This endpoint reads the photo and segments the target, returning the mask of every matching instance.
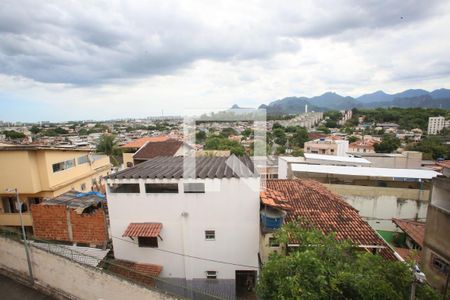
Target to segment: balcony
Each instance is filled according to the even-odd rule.
[[[0,213],[0,226],[21,226],[19,213]],[[22,216],[23,216],[23,220],[24,226],[32,226],[33,224],[31,213],[23,213]]]

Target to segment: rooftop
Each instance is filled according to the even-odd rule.
[[[358,164],[371,164],[371,162],[363,158],[360,158],[348,156],[342,156],[328,155],[318,154],[308,153],[304,153],[304,157],[307,159],[321,160],[331,162],[355,163]]]
[[[301,217],[325,233],[336,232],[336,238],[340,240],[349,239],[361,246],[376,246],[387,247],[381,251],[383,256],[394,259],[395,257],[393,252],[389,247],[370,226],[369,224],[360,217],[357,210],[347,203],[339,196],[333,193],[317,181],[310,180],[286,179],[282,180],[279,179],[275,180],[267,180],[266,183],[267,188],[274,190],[283,194],[292,209],[287,211],[287,221],[295,220]]]
[[[159,234],[162,228],[162,224],[160,223],[152,223],[146,222],[148,223],[130,223],[125,231],[122,236],[125,237],[157,237]]]
[[[80,214],[87,208],[92,206],[96,206],[105,201],[105,196],[97,192],[90,192],[84,193],[76,191],[70,191],[51,199],[45,201],[38,205],[64,205],[68,207],[76,210]]]
[[[148,142],[136,152],[133,156],[134,159],[141,160],[145,160],[159,156],[174,156],[183,144],[183,142],[178,140],[172,139],[168,139],[164,141],[152,142]]]
[[[121,146],[121,148],[140,148],[149,142],[159,142],[164,141],[169,139],[169,137],[165,136],[148,136],[150,137],[145,137],[138,139],[132,141],[126,144]]]
[[[292,171],[295,172],[314,173],[353,176],[376,177],[380,177],[396,179],[431,179],[441,174],[432,170],[410,169],[399,169],[385,168],[363,167],[340,166],[320,165],[296,164],[292,164]]]
[[[423,244],[425,232],[425,223],[423,222],[412,221],[408,220],[396,219],[392,219],[393,222],[407,235],[417,244],[421,247],[423,247]]]
[[[110,175],[108,179],[137,179],[141,178],[156,179],[171,178],[176,179],[183,178],[186,173],[188,178],[220,178],[225,178],[258,177],[257,172],[251,159],[247,156],[238,157],[233,155],[229,157],[167,157],[158,157],[150,159],[133,167],[124,170]],[[187,169],[183,169],[186,165]]]
[[[0,145],[0,151],[73,151],[88,152],[92,152],[92,149],[88,148],[84,148],[75,146],[69,146],[65,145],[64,147],[53,146],[37,145]]]

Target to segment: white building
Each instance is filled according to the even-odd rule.
[[[348,152],[349,142],[346,140],[342,140],[326,138],[322,138],[311,141],[305,142],[304,147],[304,153],[322,154],[329,155],[346,156],[346,152]]]
[[[221,297],[234,299],[240,289],[246,290],[249,281],[255,283],[258,269],[259,233],[259,194],[260,180],[249,157],[232,157],[199,157],[195,159],[196,168],[192,167],[194,162],[192,158],[174,157],[157,157],[110,176],[107,180],[107,195],[114,254],[117,259],[162,266],[161,277],[177,284],[181,284],[200,289]]]
[[[445,117],[440,116],[438,117],[429,117],[428,128],[428,134],[436,135],[437,134],[443,129],[445,128]]]

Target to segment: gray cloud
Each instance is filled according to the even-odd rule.
[[[440,1],[345,1],[338,5],[333,1],[313,1],[300,4],[296,1],[281,6],[277,1],[259,5],[238,5],[216,4],[212,1],[193,7],[187,6],[186,2],[163,1],[158,4],[144,1],[138,5],[134,2],[109,1],[97,2],[95,6],[78,2],[54,1],[47,2],[7,0],[0,3],[0,73],[26,77],[40,82],[82,85],[93,85],[118,80],[170,73],[189,66],[193,62],[203,59],[222,61],[227,60],[251,60],[268,58],[282,52],[295,52],[300,50],[300,38],[322,38],[346,33],[345,38],[358,38],[358,30],[376,30],[393,26],[401,26],[406,22],[413,24],[439,12]]]

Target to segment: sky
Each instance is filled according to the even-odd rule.
[[[330,91],[353,97],[380,90],[393,94],[411,88],[433,89],[450,87],[450,1],[419,0],[349,1],[298,0],[288,1],[171,1],[69,1],[1,0],[0,5],[0,121],[56,121],[89,119],[136,118],[159,115],[183,115],[188,110],[228,108],[235,104],[245,107],[254,107],[289,96],[315,96]]]

